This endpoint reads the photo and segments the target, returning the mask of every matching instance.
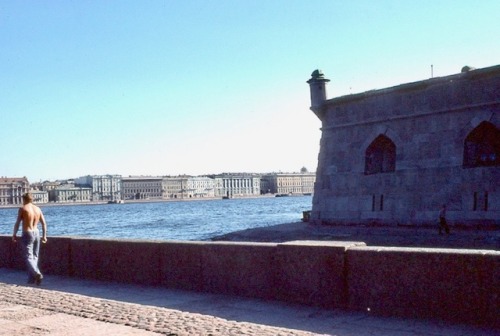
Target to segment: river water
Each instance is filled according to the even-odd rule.
[[[206,240],[215,236],[246,229],[300,221],[302,217],[302,211],[310,210],[312,206],[312,196],[294,196],[292,197],[268,197],[244,199],[214,200],[180,201],[92,205],[50,206],[41,206],[48,224],[48,236],[84,236],[98,238],[118,238],[160,240]],[[17,214],[17,208],[5,208],[0,210],[0,233],[11,235]]]

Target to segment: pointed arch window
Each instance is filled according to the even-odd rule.
[[[464,150],[463,167],[467,168],[491,166],[500,166],[500,131],[496,126],[489,122],[484,121],[469,133],[464,142]]]
[[[396,151],[396,147],[391,139],[384,135],[380,135],[367,147],[365,154],[365,174],[373,174],[389,172],[395,172]]]

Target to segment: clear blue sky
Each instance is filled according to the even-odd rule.
[[[320,135],[320,122],[310,110],[308,80],[312,71],[319,67],[330,80],[328,98],[430,78],[432,63],[435,77],[458,73],[463,65],[485,67],[500,64],[500,4],[499,0],[453,1],[370,0],[362,1],[307,0],[155,1],[20,1],[0,0],[0,139],[1,143],[0,176],[26,176],[32,182],[49,179],[61,179],[93,174],[149,175],[202,174],[228,172],[298,171],[303,165],[311,171],[316,169]]]

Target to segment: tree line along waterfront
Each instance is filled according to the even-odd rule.
[[[224,173],[215,175],[195,176],[182,175],[178,176],[123,176],[115,174],[99,175],[88,175],[70,179],[30,183],[27,177],[0,177],[0,206],[9,206],[22,204],[22,194],[29,192],[33,195],[34,203],[43,204],[52,203],[56,204],[115,203],[138,201],[185,200],[206,199],[223,199],[264,196],[286,196],[309,195],[313,194],[316,174],[309,172],[304,166],[299,172],[293,173]]]

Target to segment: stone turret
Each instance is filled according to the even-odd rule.
[[[326,85],[330,80],[325,78],[321,70],[317,70],[312,71],[311,78],[307,82],[310,86],[311,105],[310,109],[318,116],[318,118],[322,119],[322,104],[326,101],[327,97],[326,89]]]

